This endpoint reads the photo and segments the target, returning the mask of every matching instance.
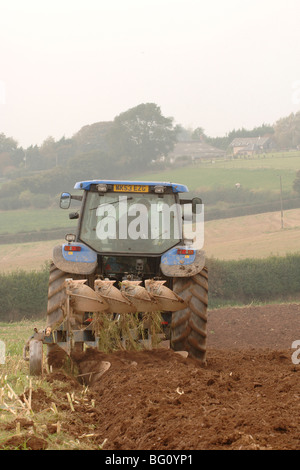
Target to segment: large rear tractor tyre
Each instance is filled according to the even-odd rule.
[[[50,267],[48,294],[47,319],[47,326],[51,326],[63,322],[64,314],[62,308],[62,306],[66,300],[66,295],[64,287],[64,281],[68,278],[73,278],[73,275],[62,271],[59,269],[52,263]]]
[[[50,268],[48,294],[47,319],[47,327],[49,326],[53,329],[53,325],[57,325],[63,321],[64,315],[63,311],[61,307],[66,301],[66,295],[64,287],[64,280],[73,276],[68,273],[64,272],[59,269],[51,262]],[[61,355],[61,348],[54,344],[49,344],[51,345],[47,345],[47,356],[49,361],[50,356],[56,354],[59,358]]]
[[[174,278],[173,283],[173,291],[186,301],[187,308],[173,313],[171,325],[171,348],[176,351],[187,351],[190,356],[198,359],[205,364],[206,360],[207,319],[208,291],[208,275],[207,268],[203,268],[201,272],[190,278]]]

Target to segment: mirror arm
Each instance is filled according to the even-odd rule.
[[[79,217],[79,213],[77,212],[71,212],[73,213],[69,213],[69,219],[74,220],[74,219],[78,219]]]
[[[192,199],[180,199],[179,202],[181,205],[188,204],[192,203]]]

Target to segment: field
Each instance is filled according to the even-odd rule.
[[[39,270],[43,267],[45,263],[51,259],[53,247],[57,244],[62,242],[64,240],[53,241],[38,242],[14,244],[0,245],[0,272],[7,272],[14,271],[19,269],[28,271],[35,270]]]
[[[281,228],[281,212],[274,212],[234,218],[209,221],[205,223],[205,241],[204,248],[208,258],[225,259],[263,258],[273,255],[282,255],[299,252],[300,246],[300,209],[284,211],[284,229]],[[39,270],[51,259],[53,247],[64,240],[51,241],[17,244],[0,245],[0,272],[14,271],[18,269],[29,270]]]
[[[193,359],[183,357],[167,348],[139,351],[121,351],[110,354],[90,350],[73,356],[78,378],[54,367],[45,369],[43,379],[28,378],[27,365],[21,358],[22,342],[36,324],[22,323],[16,328],[11,325],[1,325],[0,336],[8,345],[6,364],[0,366],[0,449],[100,449],[117,451],[122,450],[157,450],[166,452],[176,450],[299,450],[300,407],[299,402],[299,373],[298,354],[291,344],[299,338],[300,320],[298,303],[214,310],[209,312],[207,365],[203,366]],[[98,377],[92,374],[96,363],[109,363],[109,369]],[[91,382],[80,385],[79,378],[88,371]]]
[[[168,180],[175,182],[179,182],[187,185],[190,191],[195,190],[226,188],[234,188],[236,183],[240,183],[243,188],[259,191],[263,190],[280,192],[280,183],[278,170],[268,168],[264,169],[248,169],[232,168],[228,167],[224,168],[211,168],[199,166],[194,166],[191,177],[191,167],[178,170],[167,171]],[[293,181],[295,180],[295,172],[292,170],[282,170],[280,173],[282,177],[284,191],[288,192],[292,190]],[[165,181],[166,173],[153,173],[141,180]]]
[[[273,191],[279,193],[280,189],[280,181],[279,176],[282,177],[283,192],[291,192],[296,173],[300,168],[300,157],[298,152],[292,156],[282,156],[280,155],[272,156],[268,154],[266,158],[260,157],[260,158],[225,160],[196,164],[195,165],[138,175],[135,179],[139,179],[143,181],[151,180],[156,181],[169,181],[181,183],[187,185],[190,191],[195,190],[201,190],[224,188],[234,188],[236,183],[240,183],[245,188],[256,191]]]
[[[22,359],[23,345],[36,328],[44,328],[45,320],[0,323],[0,347],[4,342],[6,349],[5,364],[0,364],[0,449],[94,450],[102,449],[116,452],[122,450],[156,450],[163,452],[178,450],[300,450],[299,430],[300,422],[299,388],[300,356],[291,345],[300,339],[300,303],[289,303],[222,308],[208,311],[208,344],[207,365],[203,366],[193,359],[170,350],[167,341],[154,350],[121,350],[111,353],[89,350],[83,353],[76,353],[63,369],[57,367],[56,357],[44,365],[43,378],[28,377],[28,363]],[[205,249],[207,257],[226,260],[265,257],[299,252],[300,241],[300,209],[284,210],[282,229],[280,211],[221,220],[212,220],[205,223]],[[149,174],[137,178],[143,180],[162,180],[186,183],[190,189],[232,187],[238,182],[245,187],[256,191],[267,190],[279,194],[279,174],[282,178],[284,192],[290,193],[298,167],[299,155],[268,157],[263,158],[217,162]],[[51,257],[53,247],[63,240],[7,244],[0,245],[0,272],[40,270]],[[0,234],[9,233],[13,235],[21,231],[43,230],[72,226],[67,211],[53,209],[49,210],[25,210],[0,213]],[[104,367],[99,375],[99,365]]]
[[[299,252],[300,246],[300,209],[284,211],[283,218],[283,228],[281,228],[281,216],[280,212],[274,212],[234,218],[211,221],[205,222],[205,245],[204,247],[208,257],[212,257],[220,259],[229,259],[262,258],[269,256],[282,255]]]
[[[37,230],[45,230],[49,229],[69,227],[73,225],[68,218],[68,211],[64,211],[58,208],[54,208],[52,209],[32,209],[8,211],[0,211],[0,234],[15,234],[19,232],[29,232]]]
[[[150,181],[168,181],[186,184],[190,191],[197,190],[201,191],[214,190],[222,188],[233,189],[236,183],[240,183],[242,187],[256,192],[269,191],[277,198],[280,191],[280,175],[282,179],[283,195],[290,197],[296,173],[300,168],[300,155],[298,151],[291,156],[278,154],[274,156],[267,154],[267,158],[257,158],[214,161],[214,163],[209,162],[177,168],[169,168],[163,171],[135,175],[132,180]],[[8,211],[0,211],[0,234],[15,234],[19,232],[29,232],[63,228],[76,226],[76,221],[70,221],[68,217],[69,211],[59,210],[57,201],[53,201],[54,207],[47,209],[23,209]],[[72,207],[77,203],[73,202]]]

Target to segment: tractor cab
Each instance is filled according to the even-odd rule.
[[[60,201],[60,208],[69,209],[72,199],[82,199],[82,204],[76,234],[67,236],[68,245],[63,248],[68,253],[63,253],[65,260],[71,262],[86,258],[88,252],[102,258],[101,266],[111,269],[112,265],[116,265],[116,258],[120,259],[118,264],[132,264],[129,258],[138,258],[132,263],[139,266],[136,271],[142,270],[141,266],[145,264],[145,258],[164,258],[165,263],[188,265],[194,261],[201,244],[195,235],[199,233],[199,227],[195,228],[197,222],[199,226],[203,217],[202,205],[200,198],[188,199],[180,199],[179,194],[188,192],[187,186],[172,183],[150,182],[122,182],[102,180],[94,180],[76,183],[75,189],[80,189],[84,191],[83,196],[72,196],[68,193],[62,193]],[[105,268],[103,274],[110,274]],[[73,213],[70,218],[75,218]]]

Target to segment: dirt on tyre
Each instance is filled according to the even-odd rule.
[[[207,323],[208,287],[208,275],[207,268],[203,268],[201,272],[190,278],[174,278],[173,283],[173,291],[186,301],[187,307],[172,314],[171,331],[171,348],[176,351],[187,351],[190,356],[200,360],[201,362],[206,363]]]

